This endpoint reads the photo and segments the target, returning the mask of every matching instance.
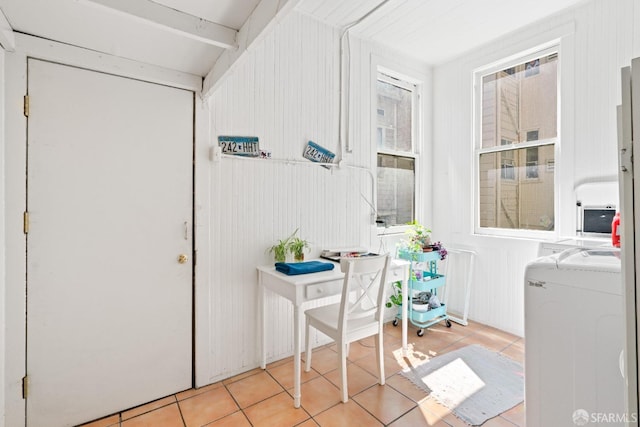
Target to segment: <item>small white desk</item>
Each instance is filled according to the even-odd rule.
[[[307,274],[289,276],[275,270],[274,265],[257,267],[258,273],[258,306],[260,311],[258,316],[260,336],[259,343],[261,355],[261,368],[266,369],[266,343],[264,295],[266,289],[270,290],[292,302],[294,310],[294,404],[296,408],[300,407],[300,394],[301,344],[301,332],[303,328],[303,306],[308,302],[321,298],[337,295],[341,293],[344,275],[341,271],[339,263],[335,263],[333,270]],[[406,293],[406,285],[408,277],[408,262],[401,260],[392,260],[387,277],[388,282],[395,282],[399,280],[403,281],[403,292]],[[402,340],[403,352],[407,347],[407,326],[406,305],[404,303],[402,321]],[[325,262],[332,262],[325,260],[319,260]]]

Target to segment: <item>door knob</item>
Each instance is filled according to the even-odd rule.
[[[178,262],[181,264],[185,264],[188,260],[188,256],[185,254],[180,254],[178,257]]]

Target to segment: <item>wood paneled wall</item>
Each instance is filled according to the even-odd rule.
[[[373,203],[373,183],[375,172],[375,145],[372,141],[371,47],[356,40],[352,41],[349,137],[350,153],[344,152],[339,140],[340,77],[339,30],[296,12],[286,18],[244,56],[233,72],[221,81],[209,100],[212,127],[211,144],[215,144],[218,135],[250,135],[260,137],[260,147],[271,151],[273,160],[224,158],[210,163],[211,185],[211,282],[206,296],[198,298],[198,305],[205,299],[210,320],[208,378],[213,381],[257,366],[257,266],[274,263],[266,249],[298,228],[298,234],[311,242],[312,248],[308,256],[317,256],[322,248],[351,246],[355,245],[378,249],[379,245],[369,203]],[[268,360],[277,360],[292,353],[292,309],[289,303],[274,295],[267,295]],[[310,139],[342,157],[344,167],[329,170],[316,165],[301,164],[303,148]]]
[[[619,67],[628,64],[640,32],[632,20],[639,15],[638,0],[592,0],[525,28],[433,69],[433,82],[430,67],[402,58],[391,50],[351,38],[349,134],[352,152],[346,154],[339,142],[339,31],[297,11],[281,21],[270,34],[262,38],[221,82],[209,101],[212,125],[211,144],[222,134],[260,136],[260,146],[271,151],[274,160],[225,159],[210,163],[211,185],[211,261],[208,295],[199,297],[209,312],[208,377],[211,382],[258,366],[256,319],[257,265],[272,263],[267,248],[299,227],[299,234],[312,242],[312,257],[323,247],[357,245],[381,248],[366,200],[371,202],[376,150],[372,137],[372,67],[377,63],[419,71],[426,83],[423,98],[424,124],[418,184],[422,202],[418,213],[434,229],[434,237],[453,248],[470,249],[478,253],[471,294],[470,318],[519,335],[524,333],[524,267],[536,257],[539,241],[476,236],[473,232],[473,117],[472,113],[473,69],[557,38],[562,39],[562,138],[556,168],[560,186],[556,237],[572,235],[575,225],[575,184],[588,177],[616,175],[615,105],[619,102]],[[273,331],[267,348],[269,361],[292,354],[292,311],[289,303],[271,294],[267,297],[268,329]],[[301,159],[303,147],[309,139],[343,156],[345,164],[363,169],[345,168],[331,171],[317,166],[286,164],[285,159]],[[394,242],[385,247],[393,252]]]
[[[434,211],[434,228],[446,233],[443,239],[454,246],[476,250],[478,254],[477,266],[472,288],[470,318],[520,335],[524,334],[524,272],[526,264],[536,257],[539,241],[531,240],[474,236],[472,203],[474,187],[473,166],[473,71],[506,57],[560,38],[561,108],[561,139],[556,160],[556,179],[561,183],[557,201],[560,210],[556,213],[556,238],[575,235],[576,201],[576,186],[586,179],[611,180],[617,176],[616,106],[620,101],[620,68],[629,64],[635,50],[636,55],[640,46],[634,46],[634,39],[638,41],[639,25],[633,21],[640,8],[640,2],[633,0],[608,1],[592,0],[524,28],[446,64],[436,67],[434,71],[434,172],[442,181],[435,189],[435,202],[448,209]],[[611,194],[612,199],[617,200],[617,194]]]
[[[304,147],[309,139],[334,152],[338,152],[337,103],[335,89],[337,74],[337,61],[329,55],[313,57],[314,50],[335,51],[335,35],[307,22],[305,39],[312,45],[305,48],[299,38],[302,22],[286,22],[260,45],[211,98],[212,120],[212,142],[219,135],[250,135],[260,137],[260,147],[271,151],[273,160],[264,160],[225,158],[211,165],[212,172],[213,272],[209,300],[212,321],[211,334],[211,377],[221,377],[255,367],[258,360],[257,344],[257,265],[273,264],[273,257],[267,253],[269,247],[298,229],[298,235],[310,241],[314,255],[323,247],[367,242],[357,222],[363,212],[359,192],[370,184],[366,175],[286,162],[287,158],[301,162]],[[292,309],[288,302],[274,296],[267,296],[268,359],[276,360],[292,353]]]

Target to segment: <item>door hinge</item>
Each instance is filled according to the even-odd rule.
[[[25,399],[28,397],[29,387],[29,378],[28,376],[24,376],[22,379],[22,398]]]
[[[620,170],[623,172],[628,172],[633,173],[633,157],[632,150],[625,148],[621,148],[619,152],[619,160]]]
[[[29,110],[30,112],[29,103],[29,95],[25,95],[24,98],[23,109],[23,113],[25,117],[29,117]]]
[[[29,214],[26,210],[23,214],[23,230],[24,234],[28,234],[29,232]]]

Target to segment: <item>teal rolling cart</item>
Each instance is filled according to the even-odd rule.
[[[412,252],[400,250],[398,255],[401,259],[410,261],[410,267],[407,298],[408,304],[407,311],[409,321],[419,329],[416,335],[423,336],[424,329],[440,322],[444,321],[447,327],[451,327],[451,322],[447,314],[444,302],[440,300],[443,293],[442,288],[445,284],[445,276],[437,272],[440,255],[438,251],[428,252]],[[398,325],[398,320],[401,316],[401,306],[398,315],[393,322],[394,327]]]

